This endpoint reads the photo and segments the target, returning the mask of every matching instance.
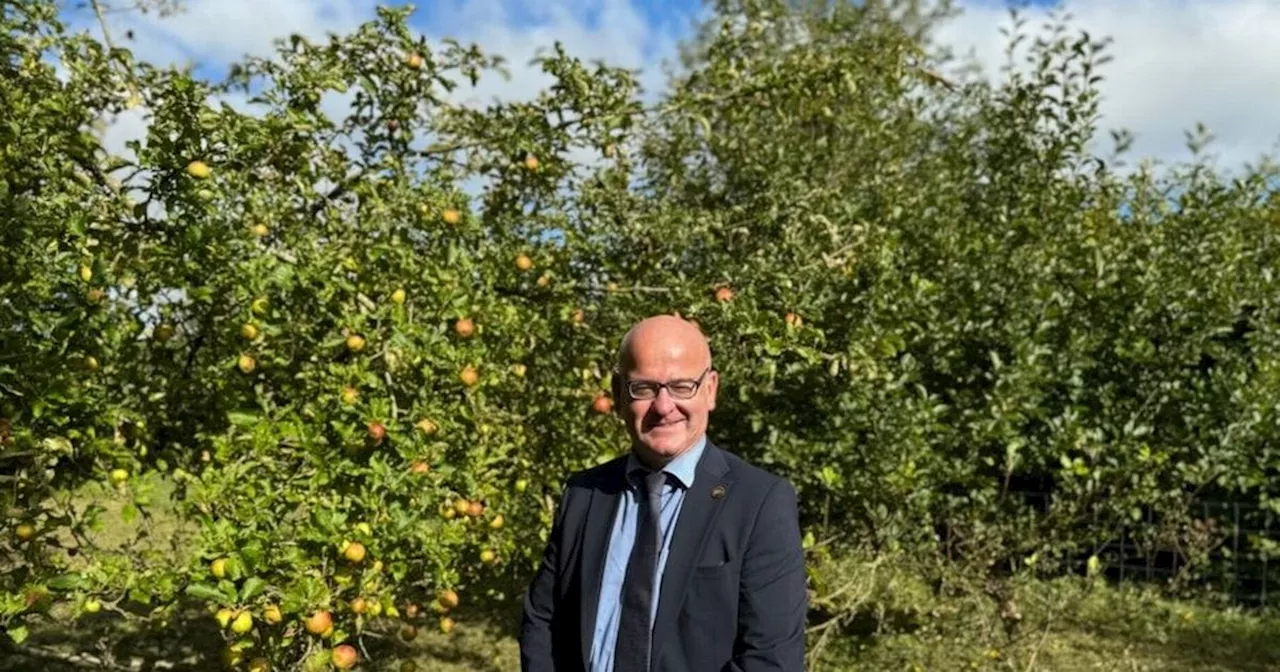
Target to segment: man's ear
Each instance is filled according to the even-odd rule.
[[[704,384],[706,388],[708,411],[713,411],[716,407],[716,400],[718,389],[718,371],[713,369],[709,372]]]
[[[619,370],[615,369],[610,376],[610,384],[615,410],[617,410],[618,406],[624,402],[623,396],[623,392],[625,388],[623,375]]]

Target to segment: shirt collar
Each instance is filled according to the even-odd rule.
[[[689,450],[674,459],[665,466],[663,470],[670,475],[675,477],[686,490],[693,484],[697,466],[706,445],[706,437],[704,433]],[[629,475],[638,469],[646,469],[638,462],[633,453],[628,455],[626,471]]]

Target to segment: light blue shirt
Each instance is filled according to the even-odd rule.
[[[644,495],[631,480],[623,493],[612,529],[601,587],[590,657],[590,672],[612,672],[614,665],[614,652],[622,610],[621,593],[635,538],[638,516]],[[696,467],[705,447],[705,436],[698,440],[692,448],[666,465],[664,471],[674,478],[668,478],[661,497],[661,512],[659,524],[660,545],[657,571],[650,614],[651,624],[656,615],[663,575],[673,531],[688,488],[693,484]],[[625,467],[627,475],[640,465],[633,456],[629,456]]]

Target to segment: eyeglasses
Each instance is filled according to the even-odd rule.
[[[672,398],[683,400],[689,399],[696,395],[706,376],[712,369],[708,366],[697,379],[687,380],[676,380],[666,383],[642,380],[629,380],[625,381],[627,392],[632,399],[639,400],[650,400],[656,398],[663,388],[667,389]]]

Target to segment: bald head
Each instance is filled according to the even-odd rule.
[[[697,365],[700,369],[711,366],[711,354],[709,345],[704,335],[693,323],[672,315],[658,315],[644,319],[633,326],[622,338],[617,355],[618,370],[624,374],[633,370],[639,359],[666,358],[682,360]]]

